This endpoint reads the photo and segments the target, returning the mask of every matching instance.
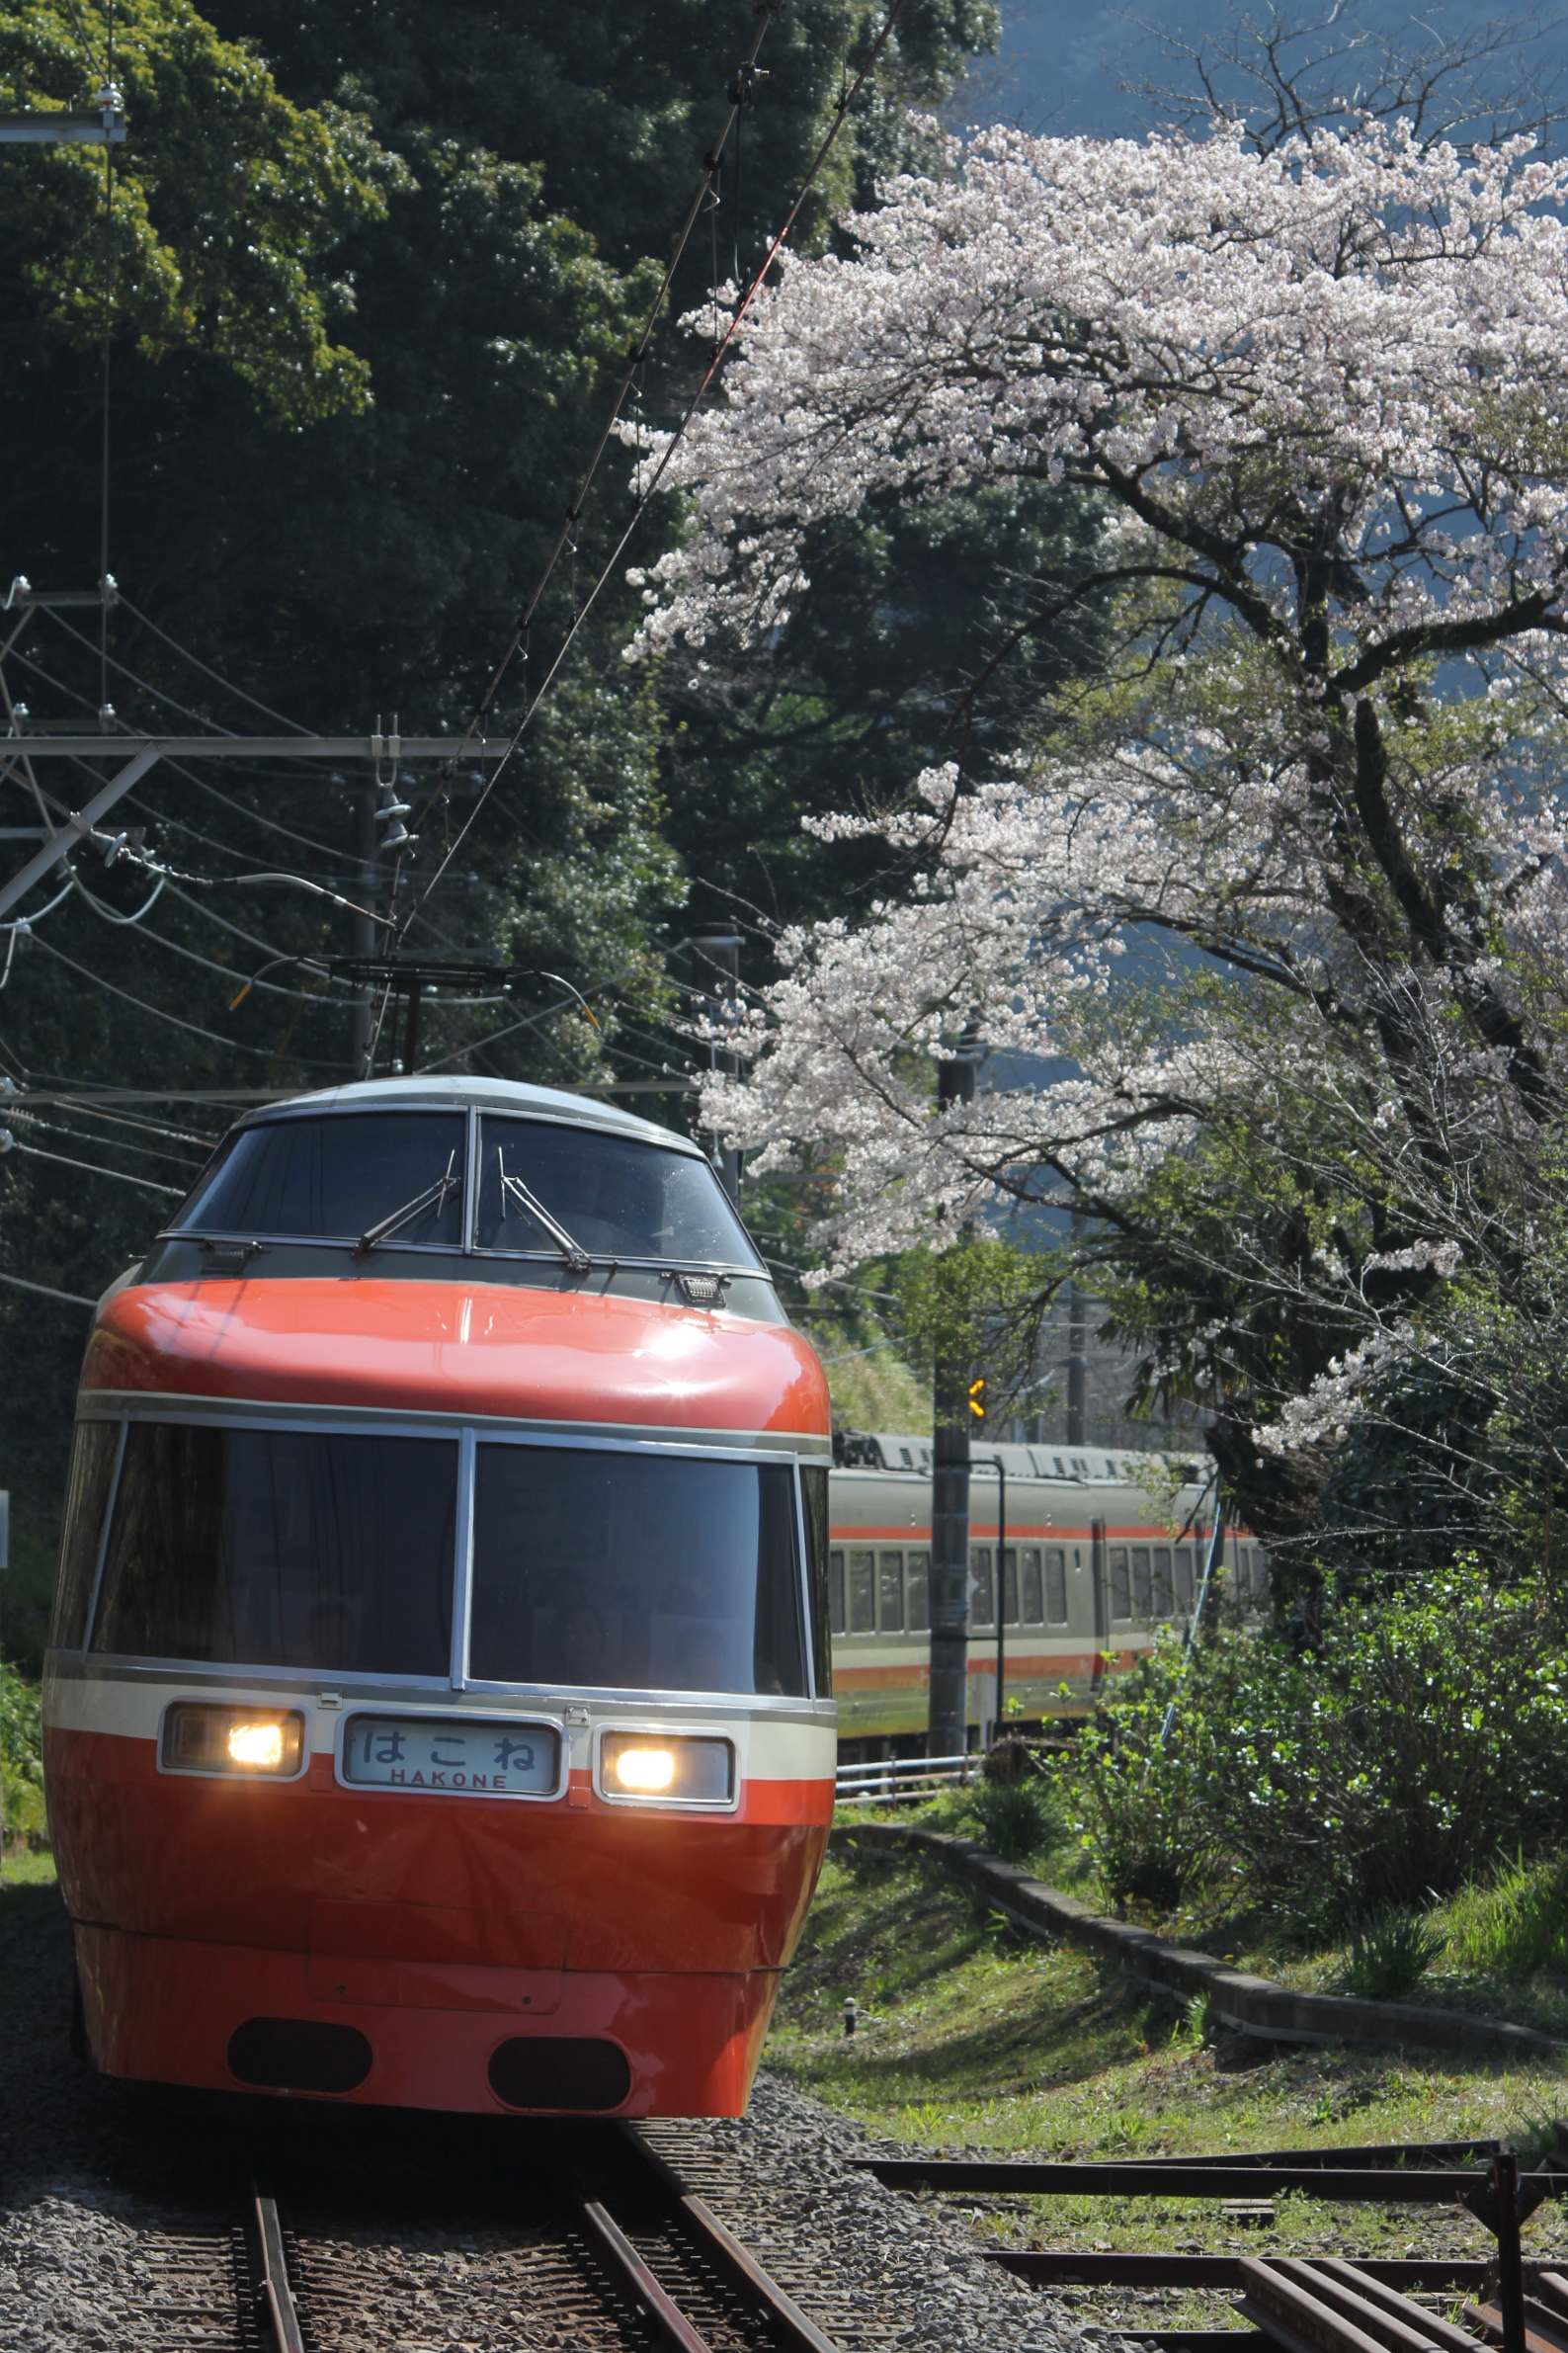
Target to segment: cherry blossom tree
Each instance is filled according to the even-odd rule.
[[[1016,475],[1070,484],[1100,516],[1091,551],[997,647],[1109,615],[1116,655],[1005,763],[971,774],[961,730],[901,810],[831,820],[829,838],[877,834],[901,882],[858,924],[797,929],[780,941],[784,976],[750,1009],[747,1077],[714,1084],[704,1111],[769,1166],[829,1159],[838,1188],[820,1238],[831,1265],[953,1234],[1016,1201],[1081,1205],[1134,1291],[1157,1256],[1212,1314],[1144,1313],[1151,1374],[1220,1407],[1239,1483],[1262,1462],[1252,1431],[1293,1395],[1297,1444],[1331,1430],[1369,1372],[1416,1346],[1459,1269],[1527,1295],[1568,1077],[1562,753],[1568,598],[1568,170],[1518,139],[1468,152],[1372,120],[1259,145],[1238,126],[1136,143],[1033,138],[1003,128],[947,148],[945,175],[889,184],[882,210],[844,223],[848,251],[789,262],[748,315],[726,405],[699,418],[669,467],[691,503],[689,537],[645,576],[642,648],[695,664],[717,639],[760,640],[808,593],[813,537],[878,496],[921,502]],[[969,1028],[985,1041],[992,1079],[971,1104],[935,1104],[929,1072]]]

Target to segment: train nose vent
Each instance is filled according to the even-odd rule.
[[[618,2107],[630,2095],[631,2075],[627,2059],[619,2046],[605,2039],[541,2036],[514,2038],[500,2045],[489,2059],[488,2080],[498,2099],[513,2108],[573,2111],[607,2111]]]
[[[352,2091],[367,2079],[372,2060],[371,2045],[363,2033],[344,2024],[257,2016],[240,2025],[226,2047],[229,2070],[241,2082],[261,2088],[337,2093]]]

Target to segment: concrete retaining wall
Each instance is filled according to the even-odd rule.
[[[1299,1991],[1231,1968],[1211,1955],[1168,1943],[1144,1928],[1106,1917],[957,1835],[901,1824],[867,1823],[834,1827],[832,1846],[889,1852],[913,1850],[931,1854],[982,1893],[997,1910],[1033,1934],[1074,1941],[1116,1961],[1133,1976],[1187,1998],[1206,1996],[1222,2024],[1263,2040],[1297,2044],[1359,2042],[1393,2047],[1414,2046],[1539,2061],[1568,2058],[1568,2047],[1534,2030],[1460,2012]]]

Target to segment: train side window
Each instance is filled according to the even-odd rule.
[[[900,1633],[904,1631],[905,1618],[902,1552],[883,1550],[878,1554],[878,1623],[883,1633]]]
[[[1045,1612],[1046,1622],[1053,1625],[1064,1625],[1068,1622],[1065,1548],[1047,1548],[1045,1555]]]
[[[458,1451],[455,1440],[131,1422],[104,1560],[102,1595],[91,1644],[95,1652],[290,1668],[450,1677]]]
[[[1133,1615],[1140,1620],[1147,1620],[1152,1614],[1151,1563],[1150,1547],[1138,1546],[1131,1549]]]
[[[1191,1611],[1195,1599],[1193,1549],[1190,1545],[1178,1545],[1175,1549],[1175,1596],[1177,1608],[1184,1613]]]
[[[49,1640],[52,1648],[74,1650],[82,1648],[121,1433],[120,1422],[83,1421],[75,1433]]]
[[[929,1584],[930,1555],[927,1549],[911,1549],[906,1555],[906,1629],[911,1632],[929,1631]]]
[[[1025,1546],[1022,1550],[1023,1595],[1023,1618],[1028,1625],[1036,1626],[1043,1622],[1043,1607],[1040,1548]]]
[[[831,1587],[829,1541],[829,1475],[826,1464],[801,1465],[799,1472],[804,1521],[810,1638],[816,1697],[832,1696],[832,1670],[830,1631]]]
[[[842,1549],[835,1549],[829,1555],[830,1627],[834,1636],[843,1636],[847,1630],[845,1571],[845,1556]]]
[[[1113,1621],[1125,1621],[1131,1617],[1131,1593],[1127,1548],[1123,1546],[1109,1547],[1108,1561]]]
[[[476,1448],[469,1671],[476,1683],[803,1696],[807,1690],[792,1466],[487,1441]]]
[[[1237,1599],[1244,1605],[1250,1600],[1251,1588],[1251,1572],[1250,1548],[1237,1545],[1234,1549],[1235,1571],[1234,1576]]]
[[[1257,1606],[1263,1608],[1267,1606],[1270,1598],[1269,1566],[1267,1553],[1260,1547],[1255,1547],[1253,1554],[1253,1597]]]
[[[875,1629],[874,1555],[870,1549],[851,1549],[848,1555],[850,1615],[849,1631],[852,1635],[873,1633]]]
[[[993,1560],[992,1548],[988,1546],[970,1546],[970,1614],[973,1625],[989,1628],[994,1626],[993,1591]]]
[[[1174,1596],[1172,1580],[1172,1557],[1170,1547],[1156,1547],[1153,1552],[1153,1615],[1160,1620],[1170,1620],[1174,1609]]]

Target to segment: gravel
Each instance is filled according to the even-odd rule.
[[[543,2353],[551,2345],[585,2346],[593,2332],[564,2336],[544,2312],[561,2258],[524,2220],[526,2177],[560,2178],[563,2134],[520,2121],[390,2116],[373,2110],[150,2092],[97,2078],[68,2053],[72,1947],[55,1889],[8,1889],[0,1905],[0,2343],[8,2353],[244,2352],[233,2233],[251,2154],[272,2168],[273,2184],[297,2215],[306,2292],[315,2273],[322,2341],[434,2353]],[[939,2347],[959,2353],[1060,2353],[1082,2341],[1063,2304],[1024,2286],[979,2255],[971,2226],[892,2192],[844,2161],[873,2148],[860,2127],[764,2074],[746,2119],[652,2124],[648,2138],[845,2353]],[[352,2332],[343,2327],[358,2262],[366,2278]],[[308,2116],[312,2178],[299,2179],[300,2129]]]

